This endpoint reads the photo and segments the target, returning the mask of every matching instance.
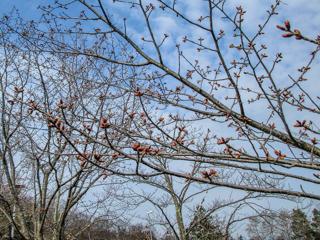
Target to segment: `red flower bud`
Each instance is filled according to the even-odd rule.
[[[120,154],[118,153],[113,153],[111,157],[113,158],[111,159],[117,159],[118,158]]]
[[[138,143],[133,143],[132,145],[131,143],[131,148],[135,151],[137,151],[140,146],[140,144]]]
[[[286,20],[284,23],[284,24],[286,28],[286,30],[290,31],[291,26],[289,20]]]
[[[100,128],[105,129],[110,127],[110,123],[109,125],[107,118],[103,117],[100,119]]]
[[[102,156],[100,154],[96,153],[94,153],[94,158],[96,161],[100,161]]]
[[[283,34],[282,37],[287,38],[291,37],[295,34],[291,33],[286,33],[288,34]]]
[[[276,25],[277,28],[283,31],[284,31],[288,30],[284,27],[280,25]]]
[[[279,150],[275,150],[274,152],[277,156],[278,158],[276,159],[280,160],[278,159],[282,160],[287,156],[285,154],[281,154],[283,153]]]
[[[161,116],[158,121],[161,122],[162,122],[166,119],[162,116]]]
[[[142,152],[146,150],[146,147],[142,146],[139,146],[137,149],[138,152]]]
[[[221,138],[217,140],[217,144],[219,145],[223,144],[227,144],[228,143],[230,139],[226,138],[228,139],[226,139],[222,137]]]
[[[132,120],[133,119],[136,113],[134,112],[133,112],[129,114],[129,116]]]
[[[143,94],[140,90],[138,87],[134,93],[134,95],[139,97],[143,96]]]
[[[21,93],[25,90],[22,88],[20,88],[16,86],[15,85],[14,90],[16,93]]]
[[[214,169],[210,169],[209,172],[208,172],[210,176],[217,176],[218,174],[216,170]]]
[[[202,171],[200,172],[203,178],[209,178],[209,175],[207,171]]]

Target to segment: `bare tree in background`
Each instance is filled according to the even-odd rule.
[[[205,185],[199,186],[198,182],[188,181],[184,181],[171,175],[163,175],[147,179],[135,178],[130,180],[139,184],[130,189],[128,197],[129,201],[133,199],[137,202],[145,205],[148,211],[140,213],[140,218],[146,220],[150,226],[161,229],[175,239],[179,239],[183,240],[190,239],[218,239],[230,239],[236,231],[237,226],[253,218],[260,216],[264,209],[258,202],[268,196],[264,194],[257,194],[249,193],[242,196],[229,194],[227,190],[220,189],[216,186]],[[194,171],[198,171],[199,163],[195,163]],[[160,161],[165,165],[165,160]],[[216,194],[219,190],[220,196]]]
[[[249,223],[247,227],[247,231],[249,236],[251,240],[270,239],[280,240],[303,239],[319,239],[319,234],[320,232],[318,227],[319,223],[319,210],[315,208],[312,212],[312,217],[306,215],[302,209],[293,209],[292,211],[286,210],[282,210],[278,212],[273,212],[269,210],[262,211],[259,216],[251,218]]]
[[[94,219],[102,214],[115,218],[112,207],[115,202],[113,198],[120,189],[120,179],[106,179],[109,173],[101,168],[111,168],[114,163],[113,151],[109,148],[104,148],[81,137],[76,129],[89,136],[94,123],[100,119],[101,111],[112,102],[113,108],[117,108],[116,102],[121,100],[121,95],[112,90],[113,83],[113,67],[109,64],[98,66],[89,59],[76,56],[69,56],[40,51],[37,46],[51,38],[53,44],[53,36],[39,32],[37,28],[42,26],[30,21],[28,26],[15,14],[2,18],[0,35],[1,67],[1,146],[0,150],[1,158],[1,197],[0,208],[8,223],[11,228],[8,234],[10,238],[29,239],[74,239],[89,227],[92,221],[80,227],[77,233],[73,233],[66,229],[70,220],[69,215],[76,207],[78,212]],[[121,109],[116,117],[121,125]],[[91,84],[90,78],[95,75],[95,85]],[[98,75],[103,81],[98,85]],[[119,137],[114,136],[113,141],[119,141]],[[84,198],[90,192],[90,200]],[[111,92],[116,95],[107,96]],[[104,187],[99,187],[102,182]]]
[[[251,218],[250,222],[247,227],[247,230],[251,239],[280,239],[287,240],[292,239],[291,228],[291,217],[289,211],[281,211],[277,213],[268,211],[262,211],[260,215],[255,218]]]

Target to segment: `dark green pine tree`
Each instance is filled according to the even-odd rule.
[[[312,240],[312,231],[311,226],[304,212],[299,209],[294,209],[292,213],[292,223],[291,228],[293,236],[292,237],[293,240]]]
[[[188,238],[190,240],[220,240],[225,239],[223,233],[221,229],[222,228],[217,220],[216,220],[211,216],[206,216],[206,211],[204,207],[200,206],[198,206],[194,214],[193,218],[187,231],[189,231]]]
[[[314,209],[313,212],[313,216],[311,224],[312,235],[314,240],[320,240],[320,211],[318,209]]]

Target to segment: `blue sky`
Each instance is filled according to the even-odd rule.
[[[51,2],[52,1],[38,0],[1,0],[0,3],[0,14],[6,14],[14,7],[15,7],[20,10],[21,15],[27,18],[31,19],[36,18],[40,16],[40,13],[38,9],[37,11],[37,6],[40,4],[47,4]]]

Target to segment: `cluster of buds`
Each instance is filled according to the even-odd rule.
[[[91,153],[84,152],[86,153],[82,153],[76,156],[78,157],[76,157],[80,162],[80,163],[84,164],[87,160],[93,157],[93,159],[98,163],[100,163],[104,162],[102,158],[103,158],[103,155],[100,154],[95,152],[96,153],[91,154]],[[113,157],[114,153],[112,156]]]
[[[23,92],[25,90],[21,87],[19,87],[15,86],[14,89],[14,91],[18,94]]]
[[[292,93],[290,92],[292,91],[286,90],[282,92],[283,97],[287,99],[290,99],[288,98],[292,97]]]
[[[296,119],[296,124],[295,122],[294,127],[301,128],[307,128],[308,127],[306,123],[306,120],[301,121],[297,120]]]
[[[50,128],[55,127],[61,132],[63,132],[65,130],[62,120],[58,117],[54,117],[56,118],[49,117],[48,120],[48,127]]]
[[[282,160],[287,156],[285,154],[281,154],[283,153],[279,150],[275,150],[274,152],[277,157],[277,160]]]
[[[130,145],[133,150],[143,154],[156,155],[158,155],[160,151],[160,149],[158,148],[154,148],[149,145],[142,146],[140,143],[134,143]]]
[[[183,43],[186,43],[188,41],[188,37],[186,36],[184,36],[182,40]]]
[[[195,71],[196,70],[187,70],[186,77],[188,79],[192,79],[192,76]]]
[[[91,154],[86,153],[82,153],[76,156],[77,160],[79,160],[80,164],[80,167],[83,168],[84,168],[86,164],[88,159],[89,159],[90,155]]]
[[[96,153],[93,154],[94,159],[98,162],[104,162],[101,160],[102,156],[103,155]],[[87,153],[87,155],[88,155],[88,154]]]
[[[67,105],[62,101],[64,100],[60,99],[57,104],[57,107],[61,109],[63,109],[67,108]]]
[[[153,11],[155,8],[155,6],[151,3],[147,5],[145,9],[146,12],[151,11]]]
[[[129,115],[130,119],[134,119],[134,118],[136,114],[136,112],[131,112]]]
[[[211,179],[211,177],[216,177],[218,176],[218,172],[214,169],[210,169],[210,170],[201,171],[201,176],[206,179]]]
[[[30,114],[34,113],[32,112],[38,108],[38,107],[35,101],[34,100],[30,100],[29,103],[28,113]]]
[[[285,21],[283,26],[281,25],[277,25],[276,27],[281,30],[286,32],[286,33],[282,35],[282,37],[287,38],[294,36],[295,36],[296,39],[299,40],[303,39],[303,37],[300,31],[301,30],[295,29],[292,31],[291,29],[291,25],[289,21],[287,20]]]
[[[99,127],[100,125],[100,128],[105,129],[109,128],[110,126],[110,125],[107,118],[103,117],[100,119]]]
[[[113,160],[114,159],[115,160],[116,158],[117,160],[120,155],[117,151],[115,154],[114,152],[111,156]]]
[[[271,130],[272,130],[276,128],[276,127],[275,123],[271,123],[269,124],[268,125]]]
[[[235,153],[234,154],[235,158],[239,159],[241,157],[242,153],[241,152],[237,152]]]
[[[184,139],[185,137],[188,133],[188,132],[185,126],[180,126],[182,127],[178,127],[179,132],[177,137],[171,144],[172,146],[176,146],[177,144],[182,145],[184,145],[185,141]]]
[[[171,147],[175,147],[179,145],[184,145],[185,144],[185,140],[182,138],[185,136],[180,136],[178,137],[170,143],[170,145]]]
[[[231,148],[227,146],[224,148],[224,152],[225,154],[229,154],[229,155],[233,156],[233,152]]]
[[[165,118],[162,116],[160,117],[159,117],[158,121],[159,123],[164,122]]]
[[[243,10],[242,6],[238,6],[236,7],[237,13],[241,16],[242,16],[247,12]]]
[[[180,137],[176,138],[176,140],[171,143],[175,146],[178,144],[181,145],[184,145],[185,142],[183,138],[185,137],[183,136],[178,136]],[[174,144],[175,143],[177,144]]]
[[[140,115],[140,117],[144,124],[148,123],[147,122],[147,118],[145,113],[143,112],[141,112]]]
[[[139,88],[137,88],[134,93],[134,96],[140,97],[143,96],[143,92],[141,92]]]
[[[83,124],[84,130],[85,130],[89,132],[93,131],[92,130],[92,127],[88,124],[83,123],[82,126]]]
[[[313,144],[315,145],[319,143],[318,142],[316,138],[315,137],[310,140],[312,143]]]
[[[224,138],[222,137],[218,139],[217,142],[218,145],[226,144],[231,140],[228,138]]]
[[[175,147],[177,146],[177,141],[172,141],[170,145],[170,146]]]

